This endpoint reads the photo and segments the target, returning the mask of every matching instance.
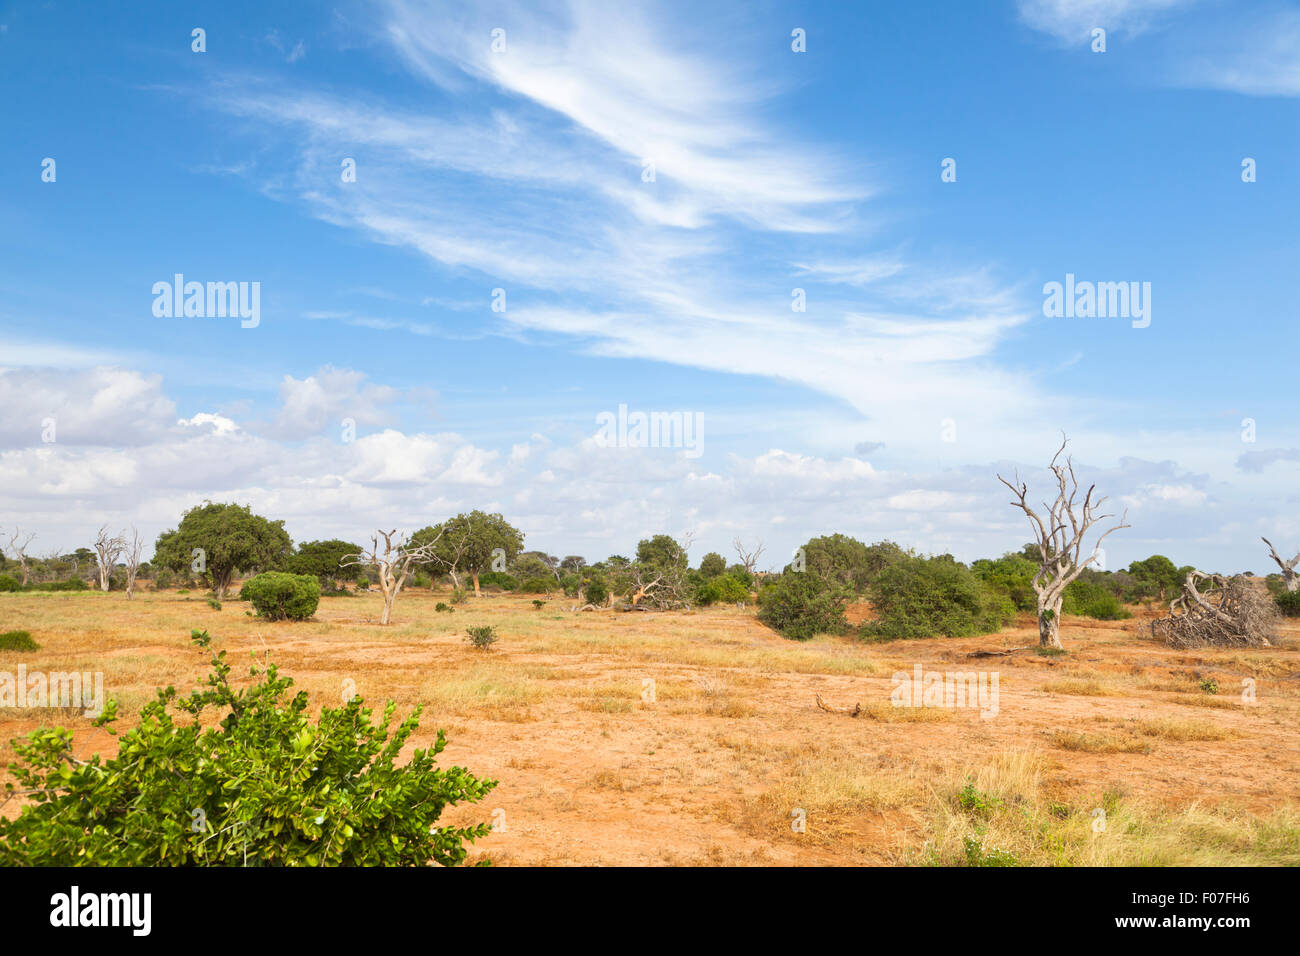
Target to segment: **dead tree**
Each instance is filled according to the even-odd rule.
[[[16,528],[13,532],[8,535],[9,541],[6,547],[19,563],[22,576],[22,586],[26,586],[28,582],[30,573],[27,550],[35,537],[35,533],[24,533],[21,528]]]
[[[1085,537],[1093,525],[1114,515],[1096,513],[1107,499],[1103,497],[1093,500],[1095,485],[1089,487],[1082,502],[1078,502],[1079,485],[1069,455],[1063,464],[1057,463],[1069,440],[1064,439],[1049,466],[1057,482],[1057,497],[1049,507],[1044,501],[1045,517],[1027,503],[1027,486],[1019,480],[1018,473],[1014,485],[998,475],[998,479],[1014,493],[1015,499],[1010,503],[1025,512],[1030,521],[1040,553],[1040,566],[1031,583],[1036,593],[1040,646],[1060,648],[1059,630],[1061,607],[1066,589],[1096,557],[1102,541],[1112,532],[1126,527],[1126,510],[1118,524],[1099,536],[1087,558],[1082,557]]]
[[[127,545],[123,535],[109,536],[106,525],[99,529],[94,546],[96,554],[101,590],[105,592],[109,590],[111,573],[116,564],[117,560],[126,549]]]
[[[760,539],[756,548],[752,551],[747,550],[738,535],[733,542],[733,546],[737,553],[741,563],[747,573],[752,576],[755,572],[755,567],[759,558],[765,549],[763,543]]]
[[[136,529],[132,526],[132,539],[125,549],[126,593],[128,600],[132,599],[140,565],[144,542]]]
[[[1150,622],[1152,633],[1174,648],[1184,649],[1207,646],[1226,647],[1268,647],[1275,634],[1278,614],[1274,603],[1242,576],[1231,577],[1194,570],[1188,573],[1179,596],[1171,601],[1168,616]]]
[[[1277,552],[1273,545],[1265,538],[1261,538],[1269,547],[1271,557],[1280,568],[1285,588],[1288,592],[1296,591],[1300,586],[1300,576],[1296,573],[1295,568],[1300,562],[1300,552],[1288,561],[1284,561]]]
[[[669,610],[684,607],[689,610],[690,605],[686,597],[686,568],[647,566],[643,564],[632,564],[628,569],[629,591],[633,607],[643,607],[642,603],[665,610]]]
[[[415,547],[410,546],[408,537],[404,534],[396,537],[397,531],[384,532],[380,529],[372,538],[372,548],[369,553],[363,552],[340,561],[341,566],[369,566],[377,569],[384,602],[381,624],[386,625],[390,623],[393,606],[398,595],[415,570],[414,566],[427,563],[435,558],[435,546],[443,533],[441,529],[432,540]],[[382,551],[377,544],[381,537],[386,542]]]

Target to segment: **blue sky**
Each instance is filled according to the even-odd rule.
[[[1282,390],[1293,378],[1300,209],[1300,6],[1163,0],[1024,0],[989,4],[411,4],[138,4],[123,12],[88,3],[0,4],[4,137],[0,139],[0,524],[31,526],[45,549],[76,547],[104,520],[155,534],[200,499],[241,500],[286,521],[295,538],[366,536],[376,525],[415,527],[474,506],[502,510],[527,532],[529,546],[599,558],[654,532],[695,533],[694,557],[741,538],[765,541],[774,566],[811,535],[839,531],[972,558],[1016,548],[1027,536],[992,472],[1019,468],[1032,487],[1064,429],[1085,479],[1096,480],[1134,525],[1107,540],[1112,566],[1157,551],[1210,568],[1264,570],[1258,535],[1300,547],[1296,484],[1300,433]],[[179,271],[191,280],[260,282],[261,322],[154,316],[152,286]],[[1151,323],[1042,315],[1044,282],[1080,279],[1151,283]],[[703,451],[596,446],[596,416],[619,407],[698,414]],[[956,182],[941,182],[941,161],[956,160]],[[1243,158],[1256,160],[1257,181],[1242,182]],[[41,181],[43,158],[56,160],[56,181]],[[791,311],[792,289],[804,289],[807,311]],[[1093,28],[1106,29],[1106,52],[1093,52]],[[193,28],[205,30],[206,52],[191,51]],[[806,52],[791,50],[793,29],[806,31]],[[57,420],[57,440],[41,441],[46,418]],[[339,177],[347,158],[356,160],[356,183]]]

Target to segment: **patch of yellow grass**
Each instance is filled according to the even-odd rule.
[[[1228,806],[1210,807],[1197,804],[1174,810],[1130,800],[1115,790],[1067,802],[1052,799],[1042,756],[1029,752],[1003,752],[991,761],[952,770],[935,790],[927,837],[907,860],[934,865],[1227,866],[1255,863],[1290,865],[1300,864],[1300,804],[1290,801],[1262,818]]]
[[[1055,730],[1048,736],[1054,745],[1064,750],[1091,753],[1150,753],[1153,749],[1153,745],[1131,734],[1120,734],[1105,732],[1089,733],[1077,731]]]

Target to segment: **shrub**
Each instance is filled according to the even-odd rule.
[[[436,826],[445,806],[481,800],[495,785],[459,767],[436,768],[433,760],[445,747],[445,734],[398,766],[399,755],[419,725],[420,706],[388,735],[396,704],[388,703],[377,726],[359,696],[338,709],[323,707],[315,723],[308,716],[308,697],[303,691],[286,700],[293,681],[271,665],[262,671],[253,665],[251,687],[232,688],[224,651],[211,657],[212,670],[204,687],[181,699],[170,686],[142,708],[138,727],[123,733],[116,757],[75,758],[72,732],[62,728],[35,730],[14,748],[19,759],[9,766],[19,788],[35,794],[16,820],[0,820],[0,866],[113,866],[248,865],[261,866],[457,865],[466,859],[465,844],[488,834],[485,822],[464,827]],[[109,700],[95,726],[110,726],[117,718],[117,701]],[[192,639],[206,649],[209,636],[196,630]]]
[[[1032,585],[1032,580],[1039,568],[1038,563],[1029,560],[1021,554],[1009,553],[995,560],[985,559],[976,560],[971,567],[972,572],[990,589],[1009,598],[1017,609],[1023,611],[1032,611],[1037,609],[1037,597]]]
[[[519,583],[516,578],[505,572],[490,571],[479,575],[479,583],[480,589],[495,588],[504,591],[514,591],[518,589]]]
[[[208,605],[215,610],[220,611],[222,608],[222,603],[214,597],[209,597],[207,601]]]
[[[1118,597],[1104,586],[1100,581],[1090,580],[1080,577],[1067,586],[1062,606],[1062,612],[1103,620],[1118,620],[1132,617],[1131,612],[1124,608]]]
[[[486,650],[498,640],[494,627],[485,625],[471,626],[466,629],[466,640],[480,650]]]
[[[29,592],[77,592],[89,590],[90,586],[87,581],[81,578],[72,578],[61,581],[30,583],[22,590]]]
[[[728,572],[702,582],[697,588],[695,597],[698,604],[706,606],[716,603],[734,603],[747,600],[750,592],[746,586]]]
[[[0,650],[15,651],[34,651],[40,649],[40,645],[33,639],[28,631],[16,630],[0,634]]]
[[[455,612],[453,608],[444,602],[438,601],[435,607],[435,612],[445,612],[450,613]]]
[[[520,593],[548,593],[558,584],[554,578],[534,577],[521,582],[517,589]]]
[[[589,581],[585,588],[585,596],[587,602],[598,606],[603,605],[607,602],[609,595],[608,587],[602,579],[598,578]]]
[[[22,590],[19,580],[7,574],[0,574],[0,592],[16,592]]]
[[[317,578],[309,575],[297,575],[280,572],[266,572],[252,578],[244,584],[239,599],[250,601],[259,614],[269,620],[305,620],[315,614],[320,598],[320,586]]]
[[[546,602],[542,600],[538,599],[534,599],[531,603],[535,610],[539,610],[543,608]]]
[[[846,590],[808,572],[782,574],[775,583],[764,588],[760,600],[759,620],[785,637],[798,640],[805,640],[819,633],[843,633],[848,626],[843,614],[848,595]]]
[[[1300,617],[1300,591],[1283,591],[1275,597],[1275,602],[1279,611],[1283,616],[1290,617]]]
[[[928,558],[909,556],[883,569],[869,587],[869,595],[877,617],[863,626],[863,636],[888,639],[942,636],[967,636],[995,632],[1014,619],[1015,608],[1010,598],[996,593],[984,584],[965,566],[945,556]]]
[[[458,587],[454,588],[451,596],[453,605],[463,603],[467,598],[466,590]]]

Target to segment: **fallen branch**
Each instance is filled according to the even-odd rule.
[[[860,703],[855,703],[852,709],[846,707],[842,708],[829,705],[824,702],[820,695],[816,695],[816,702],[818,707],[824,711],[839,714],[845,714],[851,717],[857,717],[863,712]]]
[[[968,658],[1003,657],[1020,650],[1028,649],[1032,645],[1026,645],[1007,649],[999,651],[981,649],[967,655]]]

